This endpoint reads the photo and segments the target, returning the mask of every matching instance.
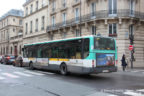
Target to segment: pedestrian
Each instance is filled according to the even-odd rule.
[[[125,54],[123,54],[121,62],[122,62],[123,71],[125,71],[125,70],[127,66]]]

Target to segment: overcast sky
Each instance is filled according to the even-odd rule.
[[[27,0],[0,0],[0,17],[11,9],[22,9],[23,11],[23,6],[22,6],[25,2]]]

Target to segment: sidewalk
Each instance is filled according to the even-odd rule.
[[[138,77],[144,77],[144,68],[136,68],[132,69],[130,68],[126,68],[126,71],[124,71],[120,68],[119,67],[118,72],[114,73],[117,74],[126,75]]]

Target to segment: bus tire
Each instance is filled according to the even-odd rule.
[[[35,69],[32,62],[29,63],[29,68],[30,70],[34,70]]]
[[[60,73],[63,75],[67,75],[68,74],[67,69],[67,67],[65,63],[62,63],[60,66]]]

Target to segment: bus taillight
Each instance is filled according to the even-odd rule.
[[[118,65],[118,60],[116,60],[116,65]]]
[[[92,60],[92,67],[94,67],[94,60]]]

